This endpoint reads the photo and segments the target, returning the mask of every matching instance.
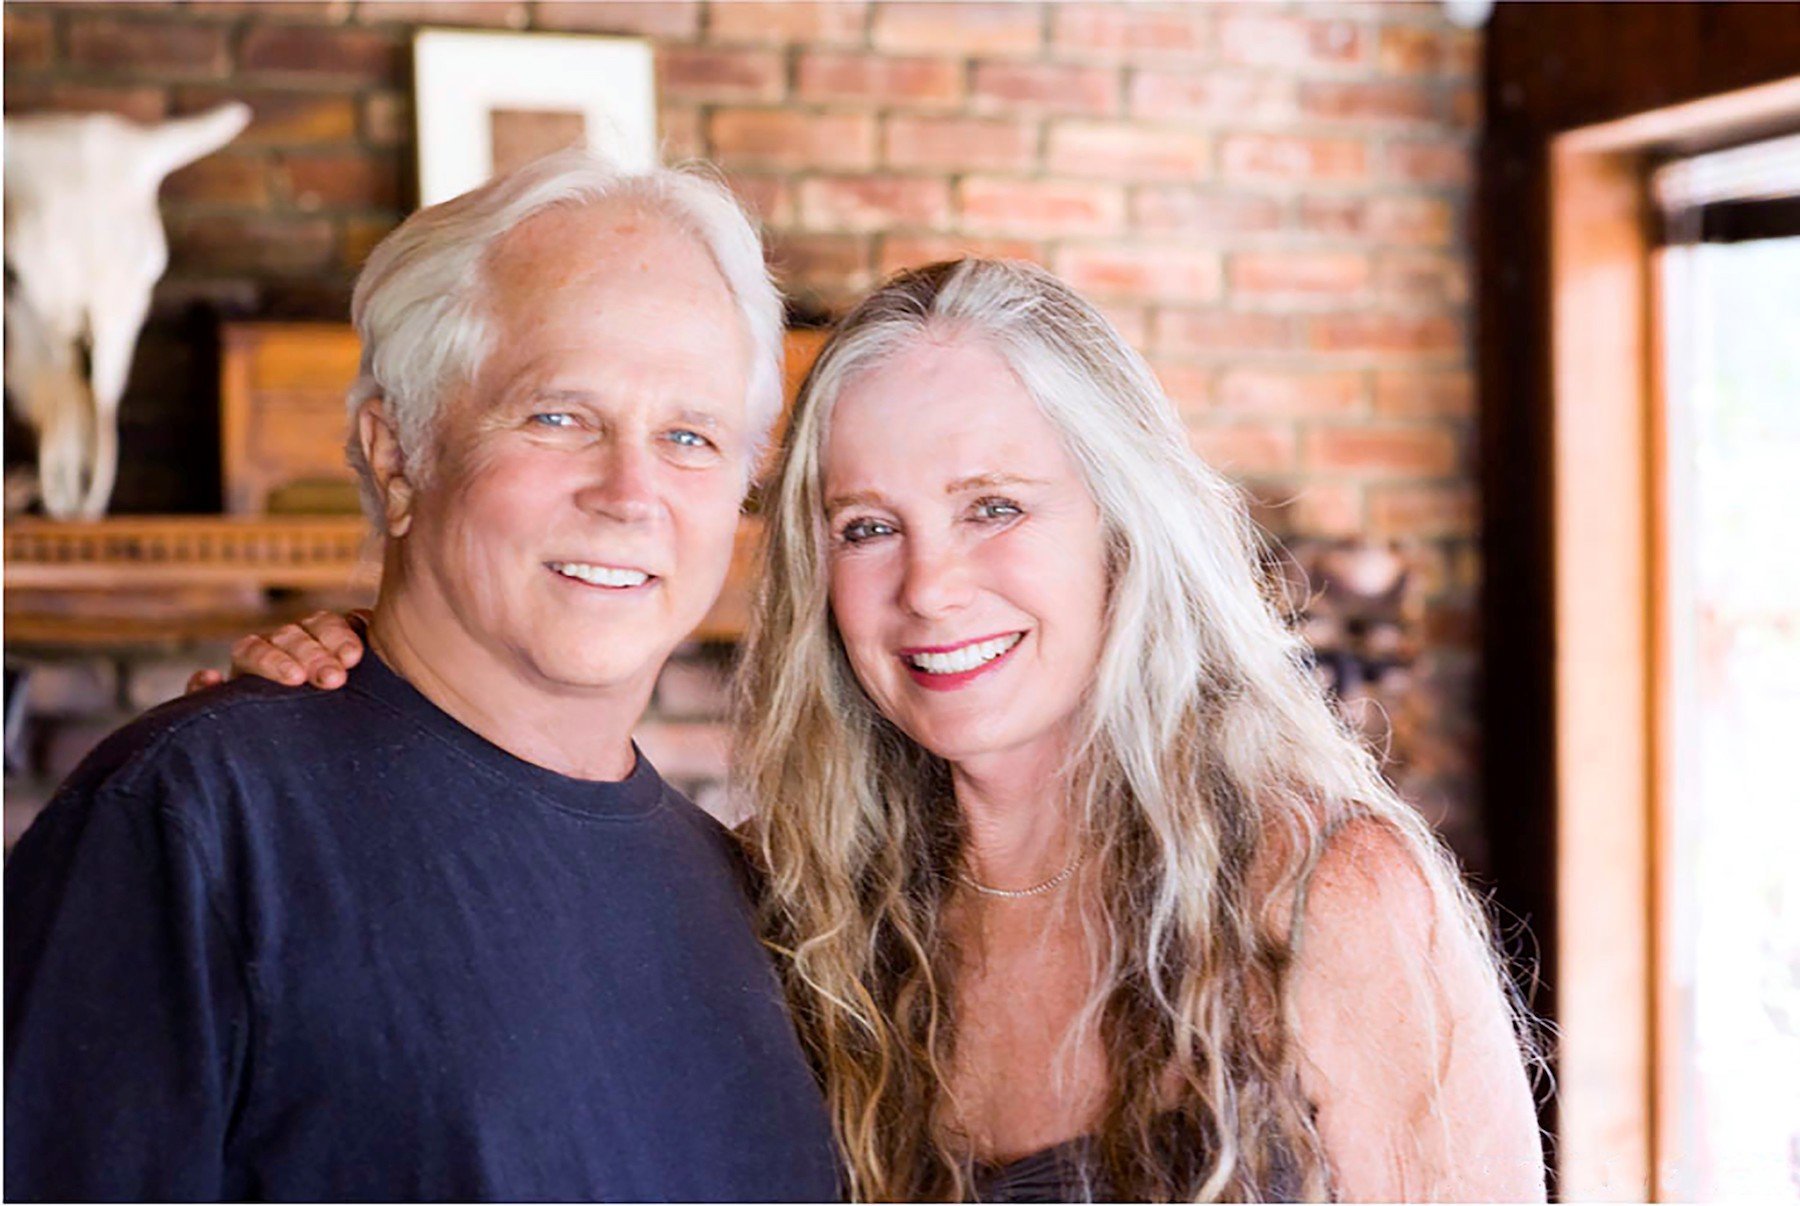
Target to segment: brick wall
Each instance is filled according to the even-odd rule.
[[[657,43],[662,136],[669,155],[711,157],[767,224],[774,263],[798,306],[829,313],[903,266],[970,250],[1040,260],[1096,300],[1152,362],[1189,422],[1197,448],[1252,486],[1269,526],[1291,540],[1369,537],[1402,541],[1426,580],[1428,644],[1405,697],[1388,703],[1408,737],[1405,788],[1456,833],[1472,833],[1476,574],[1468,213],[1478,103],[1478,37],[1446,26],[1435,4],[790,3],[230,3],[5,6],[7,109],[110,109],[148,120],[240,97],[256,111],[250,130],[227,150],[172,177],[163,190],[173,258],[124,410],[126,462],[119,503],[126,509],[206,509],[216,505],[216,365],[205,336],[218,315],[343,317],[350,282],[367,249],[400,218],[413,193],[408,38],[418,22],[644,35]],[[665,755],[704,769],[719,747],[707,704],[669,711]]]

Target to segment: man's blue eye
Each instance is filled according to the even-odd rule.
[[[576,426],[577,422],[574,416],[565,412],[546,412],[530,415],[530,422],[536,425],[558,429],[564,429]]]
[[[706,447],[711,443],[707,438],[694,431],[686,429],[679,429],[670,433],[669,437],[673,442],[688,447]]]

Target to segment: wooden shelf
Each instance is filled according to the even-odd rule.
[[[121,591],[134,589],[227,586],[299,589],[341,589],[373,581],[377,571],[367,524],[360,516],[254,517],[194,516],[124,516],[91,521],[14,520],[5,526],[4,551],[7,595],[20,591]]]

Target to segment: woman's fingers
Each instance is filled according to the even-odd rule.
[[[307,641],[312,639],[292,624],[266,637],[254,634],[240,639],[231,648],[231,668],[233,677],[251,675],[294,686],[302,685],[307,679],[308,667],[277,643],[286,631],[300,632]]]
[[[344,668],[336,653],[303,624],[288,624],[269,636],[269,642],[302,668],[303,680],[321,688],[332,688],[342,685],[346,677]]]
[[[224,681],[224,676],[219,671],[208,668],[204,668],[196,671],[187,682],[185,694],[192,694],[219,684]]]
[[[333,612],[321,611],[310,615],[300,621],[301,627],[311,634],[318,643],[330,652],[344,669],[354,667],[362,658],[364,647],[361,638],[346,617]]]

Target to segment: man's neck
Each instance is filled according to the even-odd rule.
[[[450,624],[422,622],[432,605],[401,591],[391,595],[384,590],[367,633],[372,651],[433,704],[473,732],[520,759],[575,779],[615,782],[627,778],[635,767],[631,736],[648,703],[653,681],[614,693],[579,693],[530,685],[517,670],[500,665],[495,653]],[[427,654],[418,634],[432,633]]]

